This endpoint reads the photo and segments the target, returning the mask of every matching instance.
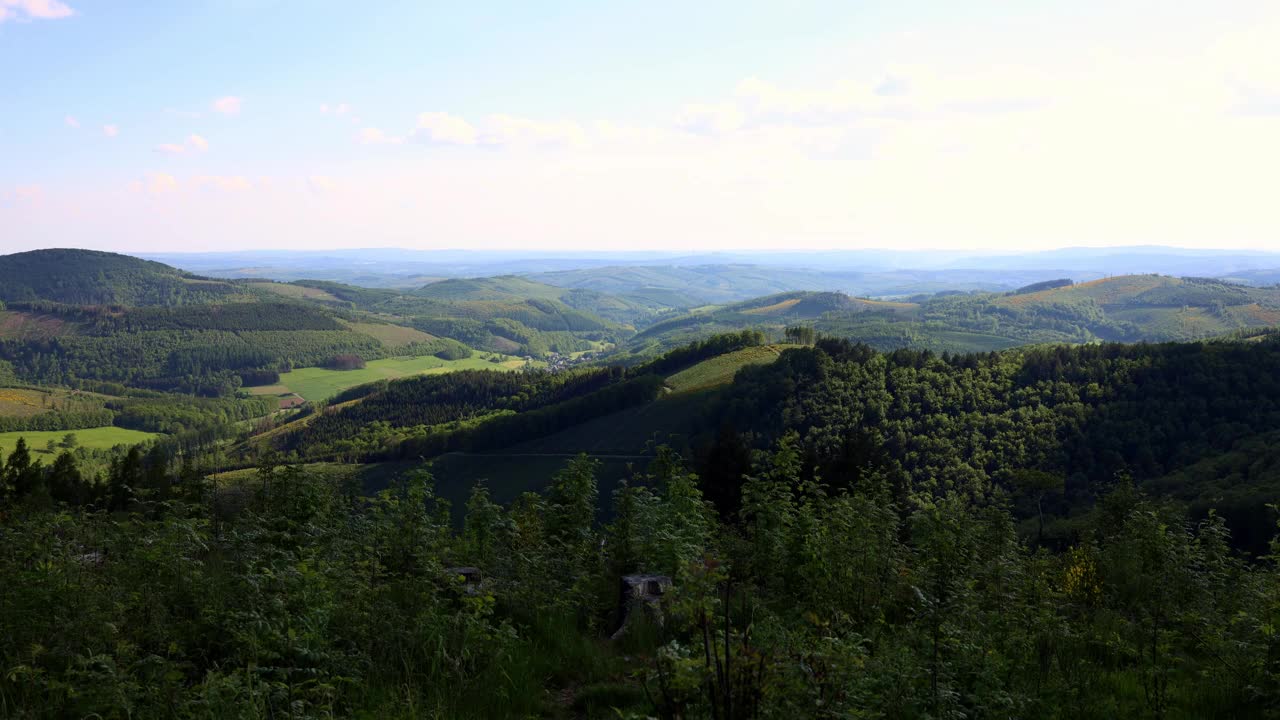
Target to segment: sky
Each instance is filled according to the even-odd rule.
[[[1068,246],[1161,245],[1280,250],[1280,3],[1273,0],[861,0],[574,2],[247,0],[0,0],[0,253],[53,246],[137,252],[377,247],[572,250],[962,249],[1020,251]]]

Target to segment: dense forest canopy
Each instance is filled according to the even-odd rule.
[[[179,305],[213,301],[243,292],[231,283],[200,278],[160,263],[112,253],[84,250],[53,249],[0,255],[0,299],[6,302],[43,300],[78,305]]]

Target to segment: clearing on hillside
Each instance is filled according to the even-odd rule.
[[[310,401],[323,400],[349,388],[383,379],[393,379],[421,374],[434,374],[474,369],[479,370],[518,371],[526,365],[524,360],[504,355],[496,363],[478,356],[457,360],[443,360],[434,356],[411,356],[369,361],[365,368],[350,370],[336,370],[314,367],[296,369],[287,373],[282,373],[280,383],[276,385],[250,389],[256,394],[278,394],[293,392]]]
[[[134,445],[160,436],[158,434],[111,426],[102,427],[72,430],[46,431],[20,431],[0,433],[0,449],[6,456],[12,452],[19,438],[25,438],[29,448],[33,453],[46,454],[45,449],[50,439],[59,444],[67,434],[75,434],[79,447],[91,449],[109,449],[118,445]],[[60,447],[57,452],[62,452]]]
[[[104,396],[91,394],[79,391],[14,387],[2,387],[0,391],[0,416],[9,417],[26,417],[56,411],[80,412],[101,408]]]
[[[731,383],[738,370],[747,365],[766,364],[773,362],[785,349],[801,347],[799,345],[775,344],[745,348],[708,359],[668,377],[665,384],[675,393],[684,393],[707,389]]]
[[[300,299],[306,299],[324,301],[340,302],[339,298],[323,289],[293,284],[267,281],[256,281],[249,283],[249,286],[256,289],[263,289],[285,297]]]
[[[781,314],[801,302],[801,298],[791,298],[771,305],[744,310],[744,314],[763,315]]]
[[[409,327],[391,324],[349,322],[340,321],[354,331],[374,338],[390,348],[399,348],[415,343],[426,343],[438,339],[434,335]]]
[[[78,326],[55,315],[20,311],[0,311],[0,339],[37,340],[74,334]]]

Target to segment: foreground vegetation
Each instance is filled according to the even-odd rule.
[[[796,436],[788,435],[743,479],[741,508],[727,517],[703,499],[698,482],[668,450],[612,495],[613,522],[599,526],[594,462],[584,457],[567,463],[542,494],[526,494],[506,508],[493,504],[482,484],[471,495],[458,533],[424,472],[371,499],[297,468],[262,466],[253,482],[230,489],[165,476],[138,454],[114,467],[104,492],[77,493],[64,476],[38,478],[11,457],[0,541],[0,714],[9,717],[713,717],[827,717],[1262,718],[1280,713],[1280,573],[1273,557],[1252,563],[1233,554],[1222,519],[1193,523],[1121,482],[1091,511],[1071,547],[1052,554],[1020,542],[1004,498],[977,501],[951,492],[915,509],[896,504],[885,480],[807,477]],[[625,622],[618,578],[641,570],[674,579],[656,614],[636,605],[621,637],[608,639]],[[458,566],[478,567],[484,579],[461,577]]]

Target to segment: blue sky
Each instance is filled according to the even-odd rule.
[[[994,2],[398,2],[0,0],[0,252],[63,245],[131,251],[383,246],[559,249],[881,247],[1004,249],[1142,243],[1280,249],[1280,224],[1271,194],[1280,160],[1280,9],[1272,2]]]

